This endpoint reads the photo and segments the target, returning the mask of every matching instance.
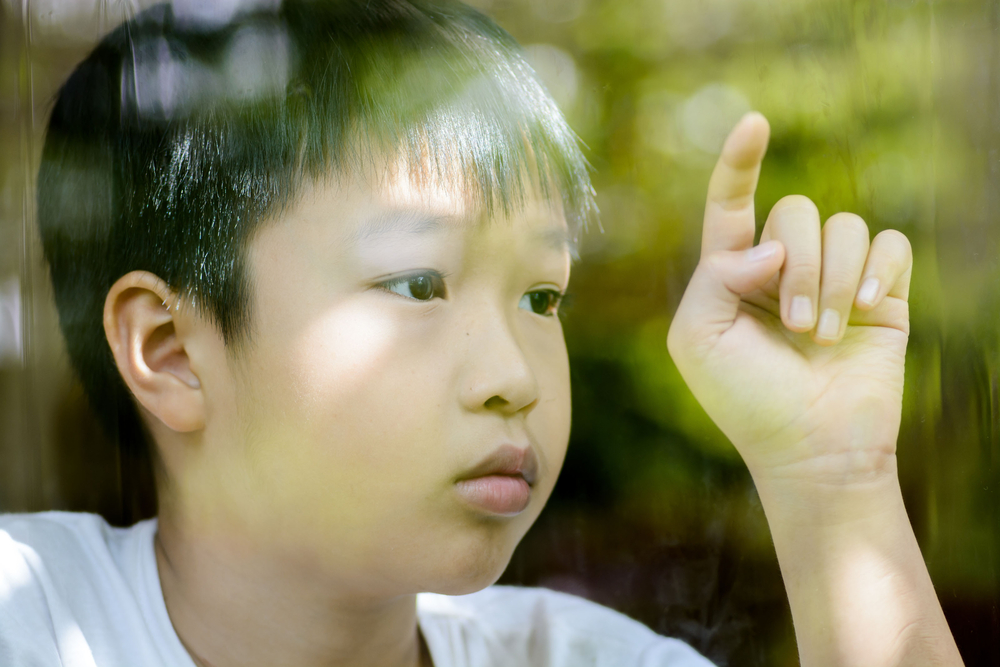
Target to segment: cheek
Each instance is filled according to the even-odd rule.
[[[302,521],[342,535],[356,529],[358,541],[379,533],[375,526],[394,524],[402,508],[426,509],[425,498],[445,487],[454,462],[447,460],[449,387],[433,334],[407,321],[405,328],[392,308],[381,307],[369,298],[345,301],[298,326],[289,322],[285,330],[264,332],[261,338],[271,343],[261,347],[256,373],[258,387],[247,415],[251,445],[247,450],[261,495],[274,498],[272,512],[279,521],[283,513],[303,515]]]
[[[296,396],[304,417],[309,418],[337,413],[342,417],[348,417],[360,407],[359,395],[368,393],[394,371],[396,341],[400,335],[397,325],[389,318],[362,308],[341,307],[310,323],[291,341],[286,354],[287,379]]]
[[[346,302],[298,327],[290,321],[284,331],[262,331],[254,361],[252,385],[244,405],[249,496],[262,499],[253,506],[255,530],[271,537],[280,533],[283,544],[294,545],[304,553],[329,554],[334,540],[347,568],[363,567],[363,554],[376,561],[389,542],[410,527],[424,526],[448,488],[453,462],[447,459],[448,423],[446,370],[435,356],[433,336],[392,320],[390,309],[372,308],[370,303],[354,305]]]
[[[413,331],[404,329],[385,311],[362,302],[355,305],[347,303],[312,321],[288,338],[268,371],[274,391],[265,400],[273,406],[264,409],[301,437],[299,448],[316,449],[315,454],[331,458],[346,469],[355,466],[405,465],[419,450],[415,443],[438,435],[438,423],[445,387],[433,375],[434,367],[428,360],[433,351],[426,346],[412,346]]]
[[[528,424],[535,441],[538,445],[541,462],[547,472],[546,497],[553,487],[564,460],[569,438],[571,423],[571,397],[569,364],[564,340],[561,334],[557,336],[548,335],[537,342],[533,365],[539,385],[538,406],[528,415]]]

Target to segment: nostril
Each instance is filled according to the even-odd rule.
[[[506,406],[509,402],[505,399],[497,395],[494,395],[488,399],[485,403],[485,407],[493,409],[502,407]]]

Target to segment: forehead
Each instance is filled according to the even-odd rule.
[[[346,246],[374,243],[390,237],[429,236],[437,234],[474,233],[498,228],[516,236],[539,242],[551,249],[575,255],[576,245],[575,235],[567,222],[560,197],[546,197],[538,188],[530,189],[503,209],[486,207],[481,196],[455,176],[431,178],[426,171],[415,171],[404,165],[358,173],[338,173],[326,179],[310,183],[296,203],[287,213],[289,217],[334,226],[341,243]]]

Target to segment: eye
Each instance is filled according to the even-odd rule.
[[[525,294],[520,298],[519,307],[539,315],[551,316],[554,315],[563,296],[558,290],[536,290]]]
[[[428,301],[435,298],[445,298],[445,287],[442,274],[432,271],[426,271],[397,278],[381,283],[378,287],[407,298],[419,301]]]

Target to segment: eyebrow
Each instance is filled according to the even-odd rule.
[[[419,235],[438,231],[448,216],[434,216],[415,211],[400,210],[382,212],[373,216],[360,225],[348,238],[348,243],[353,244],[374,239],[389,234],[399,233]],[[574,259],[578,259],[578,242],[573,233],[565,227],[549,226],[535,232],[531,235],[551,249],[558,251],[568,251]]]
[[[553,250],[561,251],[565,250],[570,252],[571,256],[577,258],[578,245],[575,237],[569,229],[562,227],[548,227],[535,233],[534,236],[540,240]]]
[[[347,241],[352,244],[393,233],[420,234],[432,232],[441,228],[445,216],[433,216],[414,211],[384,211],[371,217],[350,234]]]

